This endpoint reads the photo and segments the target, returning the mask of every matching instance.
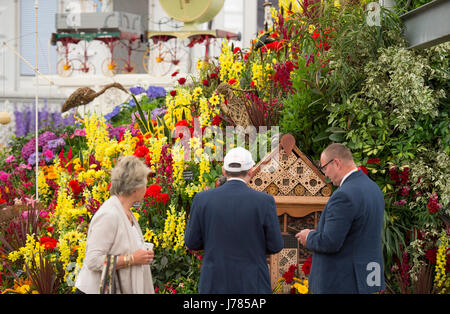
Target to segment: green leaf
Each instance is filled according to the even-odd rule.
[[[336,127],[330,127],[326,129],[326,132],[339,133],[346,133],[346,130],[342,129],[344,128]]]
[[[340,133],[332,133],[329,137],[330,140],[336,142],[343,142],[344,138],[342,134]]]

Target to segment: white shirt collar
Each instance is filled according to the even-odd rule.
[[[233,178],[228,178],[227,181],[238,180],[244,182],[246,185],[247,183],[244,179],[235,177],[231,177]]]
[[[358,169],[356,168],[352,170],[345,175],[341,181],[340,186],[342,186],[342,185],[347,178],[353,173],[358,171]]]

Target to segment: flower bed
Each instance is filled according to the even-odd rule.
[[[271,142],[270,126],[279,126],[280,132],[293,134],[303,152],[315,160],[331,141],[346,143],[352,150],[357,164],[384,190],[386,203],[383,245],[388,293],[447,292],[449,283],[449,233],[440,217],[449,214],[450,152],[448,76],[450,44],[445,44],[422,51],[405,50],[398,16],[385,11],[381,27],[367,26],[363,5],[341,5],[336,1],[304,1],[301,6],[284,5],[279,12],[274,12],[274,28],[257,36],[251,49],[243,50],[224,40],[219,60],[198,60],[198,75],[190,80],[174,72],[175,87],[167,92],[159,88],[138,86],[130,90],[135,97],[127,103],[119,105],[104,117],[89,114],[83,119],[76,117],[75,124],[59,129],[40,130],[39,203],[46,211],[36,209],[33,199],[35,191],[33,156],[34,138],[18,137],[0,152],[0,202],[10,205],[21,202],[27,206],[29,215],[14,222],[2,237],[0,273],[0,290],[9,293],[70,293],[84,257],[87,227],[96,210],[109,196],[110,171],[120,155],[137,155],[155,172],[142,205],[133,209],[147,241],[155,243],[155,260],[152,265],[154,283],[158,293],[196,293],[203,252],[188,251],[182,240],[192,198],[197,192],[214,187],[221,174],[221,158],[226,138],[216,136],[235,123],[222,109],[237,98],[252,125],[269,129],[268,133],[260,134],[258,140]],[[291,271],[284,279],[292,280],[289,287],[300,293],[307,292],[306,267],[302,276]],[[22,235],[18,230],[27,223],[32,231]],[[52,286],[43,285],[52,275],[56,280]],[[225,94],[216,91],[220,84],[227,86]]]

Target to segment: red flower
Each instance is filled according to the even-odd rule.
[[[295,271],[297,268],[297,266],[293,265],[292,264],[289,268],[289,270],[282,275],[284,276],[282,276],[288,284],[292,283],[293,279],[295,275]]]
[[[308,257],[302,266],[302,270],[305,275],[308,275],[310,272],[312,264],[312,258],[310,257]]]
[[[78,181],[74,179],[69,182],[69,186],[71,189],[73,194],[76,196],[80,195],[83,191],[83,189],[80,185]]]
[[[282,49],[284,44],[285,40],[280,40],[282,41],[274,41],[266,45],[261,48],[261,52],[265,53],[266,52],[269,50],[276,52],[277,52]]]
[[[320,33],[319,33],[315,30],[314,29],[312,36],[312,37],[314,40],[318,40],[320,37],[321,36]]]
[[[429,213],[437,213],[442,207],[442,203],[441,205],[438,201],[438,197],[436,193],[433,193],[430,197],[427,206]]]
[[[362,170],[366,175],[368,175],[368,171],[366,167],[362,166],[358,166],[358,169]]]
[[[183,138],[184,134],[184,129],[182,128],[186,127],[189,128],[189,131],[192,137],[193,131],[194,133],[194,128],[190,127],[189,122],[185,120],[181,120],[177,122],[175,126],[175,138],[179,137],[180,139]]]
[[[184,85],[186,82],[186,78],[183,77],[178,79],[178,83],[181,85]]]
[[[371,158],[366,162],[369,164],[378,164],[378,166],[381,162],[379,158]]]
[[[182,126],[189,127],[189,123],[185,120],[181,120],[177,122],[175,126]]]
[[[270,37],[275,38],[279,38],[279,37],[278,33],[274,32],[270,34]]]
[[[7,201],[1,198],[0,199],[0,204],[6,203]]]
[[[222,120],[219,115],[217,115],[213,118],[212,123],[212,125],[216,126],[220,124]]]
[[[139,146],[136,150],[135,149],[134,156],[142,158],[146,156],[149,152],[149,149],[145,146]]]
[[[210,76],[211,79],[215,79],[219,77],[218,76],[217,73],[211,73]]]
[[[433,249],[428,249],[425,253],[425,258],[431,263],[435,264],[436,263],[436,259],[437,249],[435,248],[431,248]]]
[[[156,198],[159,203],[161,203],[162,202],[165,206],[169,202],[170,198],[168,194],[166,193],[161,193],[159,194],[158,194]]]
[[[46,232],[53,233],[54,229],[54,228],[50,226],[49,227],[48,226],[46,230],[48,231]]]
[[[160,185],[156,184],[151,184],[146,190],[145,197],[150,197],[157,198],[161,191],[162,187]]]
[[[45,236],[40,238],[40,244],[47,250],[52,251],[56,246],[58,242],[58,240],[50,237],[45,237]]]
[[[170,90],[170,95],[173,97],[175,97],[177,93],[176,90],[172,90],[171,92]]]
[[[238,47],[235,47],[233,51],[234,54],[236,54],[242,50]]]
[[[202,82],[204,86],[209,86],[209,81],[207,80],[203,80]]]
[[[230,79],[228,82],[229,85],[232,85],[236,83],[237,81],[237,80],[233,78],[234,79]]]
[[[179,72],[174,72],[170,75],[173,77],[176,77],[174,76],[178,75]]]

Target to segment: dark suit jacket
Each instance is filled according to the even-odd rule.
[[[199,284],[199,293],[271,293],[270,277],[265,255],[279,252],[283,247],[283,241],[275,205],[274,199],[271,195],[251,189],[242,181],[232,180],[217,188],[198,193],[194,198],[191,209],[190,217],[186,227],[185,240],[187,247],[193,250],[200,250],[204,249],[204,253]]]
[[[382,235],[384,208],[384,197],[378,186],[360,170],[348,176],[341,186],[333,193],[323,211],[316,230],[309,233],[306,244],[307,248],[313,251],[312,264],[309,280],[309,288],[312,293],[371,293],[385,289],[384,274],[382,254]]]

